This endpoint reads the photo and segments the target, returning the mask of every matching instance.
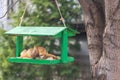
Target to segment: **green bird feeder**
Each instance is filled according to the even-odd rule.
[[[16,57],[12,57],[7,60],[10,62],[21,63],[25,63],[40,64],[57,64],[66,63],[73,62],[74,60],[74,58],[73,57],[69,57],[68,54],[68,37],[75,36],[77,32],[77,31],[74,30],[70,28],[64,27],[41,27],[37,26],[39,27],[35,26],[35,27],[30,26],[26,27],[28,26],[24,27],[17,27],[11,30],[6,32],[5,34],[12,35],[16,36]],[[22,52],[23,48],[23,37],[25,36],[49,36],[57,38],[60,38],[60,59],[55,60],[51,60],[37,59],[32,59],[20,58],[20,53]]]

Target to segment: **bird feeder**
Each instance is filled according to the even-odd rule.
[[[69,57],[68,54],[68,37],[73,36],[75,36],[77,32],[74,30],[70,28],[64,27],[39,27],[35,26],[37,27],[33,27],[27,26],[29,27],[17,27],[11,30],[6,32],[5,34],[12,35],[16,36],[16,57],[12,57],[7,60],[10,62],[21,63],[25,63],[40,64],[55,64],[66,63],[73,62],[74,60],[74,58],[73,57]],[[26,36],[37,36],[35,37],[40,36],[49,36],[57,38],[60,38],[60,59],[55,60],[51,60],[37,59],[33,59],[21,58],[19,57],[21,52],[23,49],[23,37]]]

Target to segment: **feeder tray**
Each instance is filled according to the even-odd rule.
[[[34,59],[30,59],[17,57],[12,57],[7,60],[10,62],[21,63],[25,63],[38,64],[49,64],[47,65],[52,64],[60,64],[61,63],[61,59],[53,60],[48,60]],[[74,58],[72,57],[68,57],[66,61],[63,63],[68,63],[74,61]]]
[[[25,26],[21,27],[17,27],[11,30],[6,32],[5,34],[11,35],[15,35],[16,37],[16,57],[12,57],[7,60],[10,62],[21,63],[25,63],[40,64],[55,64],[66,63],[73,62],[74,60],[74,58],[73,57],[69,57],[68,54],[68,37],[73,36],[75,36],[78,32],[70,28],[64,27],[42,27],[36,26],[34,27],[30,26],[26,27]],[[51,36],[55,38],[60,38],[60,51],[61,51],[60,55],[60,59],[54,60],[47,60],[39,59],[35,59],[21,58],[19,57],[21,52],[22,52],[23,48],[23,37],[25,36]]]

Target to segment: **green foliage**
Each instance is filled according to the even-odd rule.
[[[56,78],[58,80],[75,80],[75,76],[76,78],[79,74],[79,66],[78,66],[73,63],[74,64],[50,65],[41,65],[23,64],[8,63],[7,59],[12,56],[15,56],[15,37],[7,36],[9,35],[4,35],[5,30],[0,29],[0,68],[0,80],[53,80],[53,78]],[[60,16],[56,7],[54,0],[31,0],[31,1],[28,6],[22,25],[25,26],[59,26],[63,25],[59,19],[60,19]],[[24,37],[24,47],[27,48],[33,47],[35,45],[40,45],[45,47],[49,50],[47,51],[53,52],[53,50],[59,51],[59,47],[55,45],[55,41],[53,38],[45,37],[33,37],[27,36],[29,37]],[[81,13],[79,7],[74,8],[74,6],[78,6],[78,4],[74,3],[74,0],[59,0],[61,5],[61,10],[68,26],[72,26],[70,24],[72,19],[76,19],[77,18],[76,15],[78,15]],[[12,25],[14,26],[18,26],[20,22],[20,18],[23,13],[26,4],[25,0],[21,0],[20,4],[19,5],[18,12],[14,13],[15,14],[11,13],[11,17],[13,21]]]
[[[53,0],[49,1],[51,0],[31,0],[31,3],[28,4],[26,14],[25,12],[25,17],[23,21],[23,24],[21,25],[27,26],[25,25],[34,26],[57,26],[55,25],[59,26],[61,25],[63,26],[62,22],[58,19],[60,19],[60,16],[58,10],[54,1],[55,0],[51,1]],[[79,17],[81,13],[80,8],[78,4],[73,1],[75,0],[59,0],[61,11],[63,15],[63,16],[65,19],[68,26],[71,26],[68,24],[71,24],[71,20],[75,19],[75,20]],[[26,5],[27,5],[24,1],[20,2],[23,3],[19,5],[19,12],[18,10],[17,14],[12,15],[12,18],[14,18],[14,25],[17,26],[18,26],[18,25],[20,22],[20,18],[24,11]]]

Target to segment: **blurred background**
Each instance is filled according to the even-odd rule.
[[[20,25],[25,26],[63,26],[62,22],[59,20],[60,16],[55,3],[55,0],[0,0],[0,80],[90,80],[90,66],[88,52],[87,43],[87,39],[85,29],[84,21],[81,7],[78,1],[76,0],[59,0],[59,5],[62,13],[65,19],[66,25],[71,28],[78,31],[80,33],[73,37],[69,37],[69,44],[68,48],[70,56],[74,56],[75,60],[74,62],[65,64],[51,65],[41,65],[27,64],[23,64],[11,63],[6,60],[10,57],[14,57],[15,55],[15,36],[10,36],[3,34],[7,31],[19,25],[21,19],[20,19],[24,12],[25,11],[25,13],[22,24]],[[24,48],[28,49],[36,45],[44,46],[49,52],[53,52],[55,55],[59,55],[60,51],[59,43],[59,39],[50,38],[42,37],[35,37],[27,36],[29,37],[24,37]],[[26,11],[25,9],[26,5],[27,6]]]

